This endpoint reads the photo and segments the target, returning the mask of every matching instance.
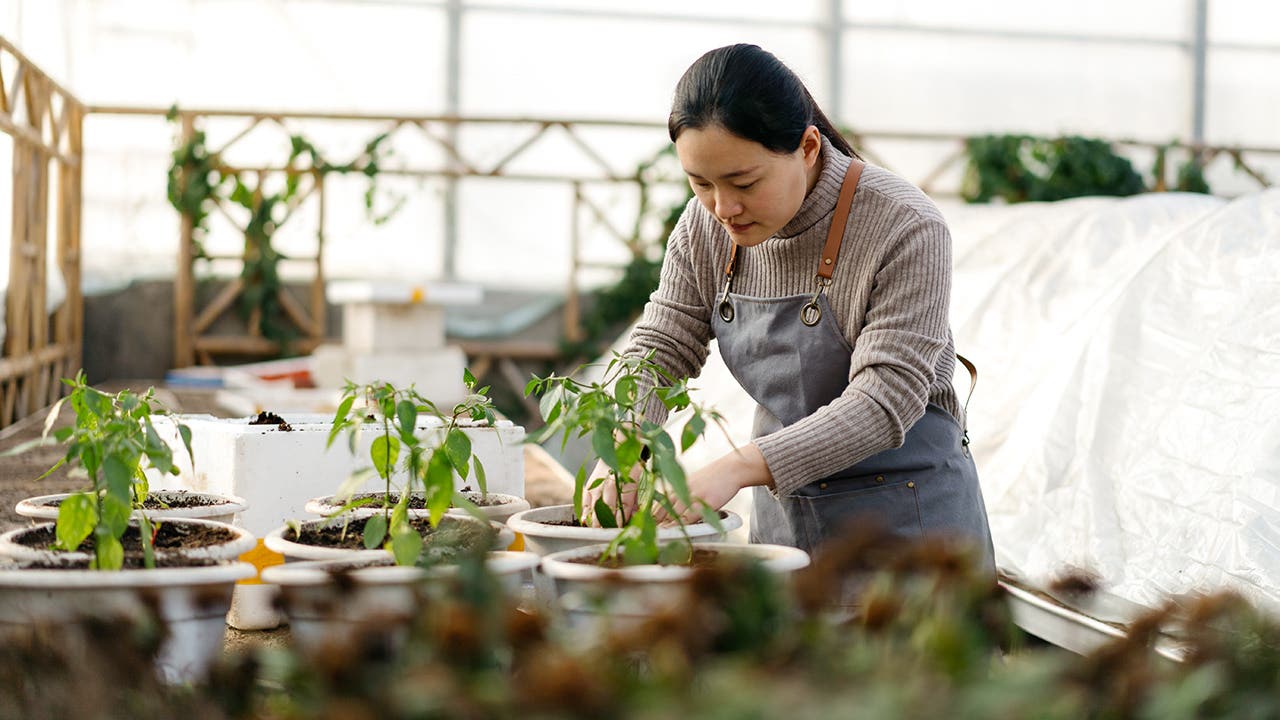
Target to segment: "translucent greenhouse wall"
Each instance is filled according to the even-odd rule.
[[[1271,31],[1280,25],[1280,5],[1228,0],[1086,0],[1070,3],[985,2],[980,5],[933,0],[889,1],[656,0],[632,4],[607,0],[508,0],[504,2],[381,0],[0,0],[0,31],[91,105],[208,108],[633,119],[663,123],[675,82],[697,55],[719,45],[743,41],[762,44],[799,72],[831,115],[861,131],[913,131],[953,135],[996,132],[1067,133],[1158,141],[1195,139],[1197,9],[1205,10],[1203,140],[1208,143],[1273,147],[1280,145],[1280,47]],[[90,291],[138,276],[170,276],[177,256],[177,218],[162,196],[174,129],[157,118],[91,116],[86,125],[84,236],[86,282]],[[458,182],[454,268],[461,279],[492,280],[492,257],[520,270],[515,283],[557,289],[565,286],[569,255],[569,191],[563,187],[470,179]],[[397,219],[376,229],[364,221],[356,182],[349,201],[329,204],[326,266],[333,275],[429,278],[446,273],[446,182],[429,179],[389,183],[409,200]],[[915,180],[955,148],[954,142],[885,141],[876,144],[876,155],[896,171]],[[667,143],[661,127],[601,138],[613,167],[624,172]],[[627,250],[596,226],[583,235],[584,258],[605,263],[624,262]],[[627,227],[635,210],[634,188],[594,189],[616,225]],[[461,141],[497,158],[520,138],[465,131]],[[572,172],[570,155],[553,142],[528,160],[547,172]],[[1213,167],[1214,188],[1234,195],[1251,187],[1225,167]],[[372,131],[316,127],[314,133],[357,147]],[[279,239],[286,250],[315,232],[303,223],[282,230]],[[211,242],[236,247],[235,231],[216,227]]]

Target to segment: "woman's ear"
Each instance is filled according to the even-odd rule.
[[[799,149],[802,153],[806,168],[810,168],[814,166],[819,158],[822,145],[820,132],[816,126],[810,125],[804,132]]]

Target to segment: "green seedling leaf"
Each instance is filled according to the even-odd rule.
[[[456,508],[462,509],[477,519],[487,523],[488,519],[479,506],[472,502],[462,493],[455,492],[452,497],[452,505]]]
[[[66,551],[74,551],[92,533],[97,522],[97,512],[93,497],[86,493],[77,493],[68,497],[60,505],[55,530],[57,548]]]
[[[692,506],[692,501],[684,471],[677,460],[671,438],[663,430],[653,440],[651,450],[657,473],[675,493],[680,502],[687,507]]]
[[[687,565],[691,562],[692,558],[693,547],[690,543],[680,542],[671,542],[662,546],[657,553],[657,563],[665,565]]]
[[[625,407],[630,407],[634,405],[637,395],[637,390],[638,382],[634,376],[624,376],[615,384],[615,395],[617,402]]]
[[[464,368],[463,377],[463,382],[469,391],[475,387],[477,380],[468,368]]]
[[[87,387],[84,390],[84,401],[88,410],[99,418],[106,418],[111,414],[113,403],[111,397],[95,390]]]
[[[53,426],[56,422],[60,414],[62,406],[68,398],[64,397],[56,402],[51,408],[44,421],[41,437],[47,438]]]
[[[194,471],[194,464],[195,460],[192,445],[192,431],[188,425],[177,423],[177,430],[190,460]]]
[[[172,450],[159,436],[149,418],[144,418],[145,438],[145,453],[152,467],[164,474],[176,474],[176,470],[173,466],[172,455]]]
[[[372,468],[363,468],[354,472],[345,479],[339,487],[334,496],[335,500],[339,502],[345,502],[353,496],[375,472]]]
[[[540,379],[535,376],[526,383],[524,390],[524,396],[528,397],[530,395],[540,390],[542,383]]]
[[[622,472],[615,446],[613,432],[607,424],[600,424],[595,426],[592,435],[592,447],[599,458],[615,471]]]
[[[593,508],[598,521],[603,528],[618,528],[617,521],[613,514],[613,508],[606,503],[603,498],[597,499]]]
[[[122,500],[108,493],[101,501],[101,509],[100,526],[106,528],[114,538],[122,536],[127,527],[132,508],[131,504],[126,500]]]
[[[695,413],[684,426],[682,432],[681,447],[682,451],[687,451],[695,443],[705,430],[706,425],[705,421],[700,414]]]
[[[341,402],[335,414],[334,420],[326,442],[326,450],[330,447],[335,439],[339,434],[347,425],[348,415],[356,399],[354,395],[347,395]]]
[[[540,413],[544,421],[548,424],[552,423],[560,414],[562,406],[563,390],[561,386],[551,386],[540,399],[539,404]]]
[[[616,450],[620,471],[619,472],[626,473],[639,462],[642,452],[643,446],[639,438],[632,436],[628,436],[622,442],[617,445]]]
[[[481,493],[487,495],[487,478],[485,470],[479,456],[474,456],[473,461],[477,485]]]
[[[133,483],[134,469],[116,454],[110,454],[103,460],[102,471],[107,483],[108,495],[126,501],[130,500],[130,489]]]
[[[437,451],[432,454],[428,461],[426,483],[426,497],[432,525],[437,525],[449,507],[453,494],[453,472],[452,467],[445,453]]]
[[[397,404],[396,411],[396,416],[400,426],[401,434],[405,441],[410,443],[415,442],[414,435],[418,413],[416,404],[409,400],[402,400]]]
[[[105,570],[119,570],[123,564],[123,548],[121,542],[114,536],[99,534],[95,538],[95,549],[96,569]]]
[[[0,457],[8,457],[22,454],[38,447],[49,446],[56,444],[56,440],[51,438],[41,437],[20,444],[0,454]]]
[[[374,467],[380,477],[388,480],[394,469],[398,458],[400,447],[400,440],[393,436],[381,435],[373,440],[370,451],[370,456]]]
[[[700,509],[701,518],[704,523],[708,524],[717,529],[720,533],[725,533],[726,531],[722,523],[722,519],[718,511],[703,503]]]
[[[392,534],[391,543],[391,549],[397,565],[410,566],[415,564],[421,551],[423,543],[421,536],[408,524],[398,527]]]
[[[575,477],[573,500],[572,499],[573,506],[574,518],[582,518],[583,514],[583,497],[587,476],[586,464],[582,464],[579,468]]]
[[[363,534],[363,543],[366,549],[374,549],[381,547],[386,538],[388,523],[386,515],[379,513],[369,517],[364,527]]]
[[[468,475],[468,465],[471,455],[471,441],[464,431],[458,428],[452,428],[446,436],[444,445],[445,453],[449,461],[458,472],[459,476],[465,479]]]

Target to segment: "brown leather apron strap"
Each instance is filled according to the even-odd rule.
[[[817,275],[827,280],[831,279],[838,257],[856,189],[865,164],[857,158],[852,158],[844,178],[824,247],[822,253]]]
[[[866,163],[852,157],[843,180],[815,278],[816,287],[812,299],[801,308],[801,321],[808,326],[816,326],[820,320],[822,313],[818,300],[826,287],[830,285],[850,213],[857,186]],[[725,267],[725,284],[718,307],[719,316],[726,322],[733,322],[734,311],[730,296],[739,246],[731,242],[730,254]]]
[[[963,408],[966,412],[969,403],[972,397],[977,382],[978,374],[976,366],[969,360],[956,352],[956,360],[960,363],[967,369],[971,380],[969,392],[964,403]]]

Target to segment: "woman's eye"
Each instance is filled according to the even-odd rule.
[[[750,188],[757,184],[758,181],[753,181],[744,185],[735,185],[736,188],[743,190],[749,189]]]

